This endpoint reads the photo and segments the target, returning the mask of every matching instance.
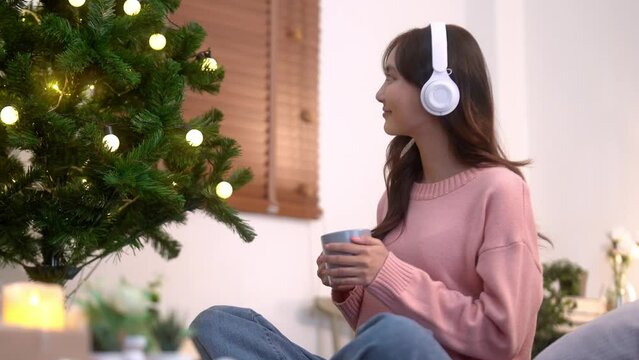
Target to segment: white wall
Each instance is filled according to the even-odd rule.
[[[543,252],[546,259],[566,257],[577,262],[589,270],[588,296],[599,296],[604,284],[609,284],[612,276],[604,255],[604,248],[607,244],[606,232],[618,224],[633,230],[639,230],[639,123],[637,118],[639,111],[639,43],[635,37],[639,32],[636,16],[639,12],[639,3],[632,0],[620,0],[605,2],[594,0],[526,1],[526,45],[530,150],[535,162],[531,175],[531,182],[540,230],[550,236],[555,244],[555,250]],[[636,264],[631,270],[632,281],[639,286],[639,268]]]
[[[535,163],[529,174],[539,229],[554,239],[556,249],[543,251],[544,258],[569,257],[591,270],[589,293],[594,296],[609,274],[603,257],[604,231],[618,223],[639,230],[639,190],[631,185],[638,184],[639,124],[632,116],[637,113],[639,43],[630,35],[639,33],[634,17],[639,7],[633,0],[617,0],[612,7],[594,0],[581,1],[467,0],[444,1],[404,0],[323,0],[321,15],[320,94],[320,195],[324,216],[315,222],[244,213],[259,235],[253,243],[245,244],[227,228],[200,214],[193,214],[186,225],[172,228],[171,233],[184,244],[180,257],[167,263],[148,249],[115,263],[102,263],[92,278],[115,283],[121,276],[136,284],[143,284],[159,273],[164,276],[163,297],[164,307],[180,309],[188,320],[210,304],[229,304],[250,307],[263,314],[295,342],[320,355],[330,354],[329,324],[312,309],[312,297],[329,293],[315,277],[315,259],[320,250],[319,234],[345,228],[373,226],[376,203],[383,189],[382,169],[388,137],[382,131],[381,106],[373,97],[383,79],[380,62],[385,46],[397,33],[438,20],[464,25],[475,35],[485,53],[492,76],[501,138],[509,155],[517,159],[533,156]],[[21,271],[1,270],[0,283],[22,277]]]

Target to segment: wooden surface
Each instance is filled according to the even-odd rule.
[[[573,326],[559,326],[558,331],[568,332],[572,331],[581,325],[593,320],[607,312],[606,305],[606,300],[601,298],[571,297],[575,300],[577,307],[570,313],[566,315],[568,319],[573,322]]]

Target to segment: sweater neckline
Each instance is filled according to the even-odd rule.
[[[480,169],[472,167],[471,168],[464,170],[438,182],[430,183],[422,183],[414,182],[411,192],[411,199],[418,200],[429,200],[437,198],[452,192],[464,186],[476,177],[480,170]]]

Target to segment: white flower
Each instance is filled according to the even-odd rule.
[[[117,310],[121,313],[128,314],[143,314],[149,308],[151,304],[150,300],[143,290],[134,287],[124,283],[118,286],[116,292],[112,295],[111,302],[116,310]]]
[[[635,250],[633,249],[637,247],[637,245],[631,238],[627,237],[628,238],[623,238],[618,244],[618,249],[621,254],[626,255],[631,255]]]
[[[610,231],[608,235],[610,239],[617,242],[617,249],[621,255],[639,255],[639,249],[637,249],[637,243],[633,240],[631,232],[625,228],[620,226],[614,228]]]
[[[619,241],[619,242],[631,240],[632,236],[630,232],[630,231],[623,227],[619,226],[614,228],[609,232],[609,237],[613,240]]]

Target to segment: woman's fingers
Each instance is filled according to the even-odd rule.
[[[324,252],[338,252],[350,254],[357,254],[361,252],[363,247],[362,245],[350,243],[331,243],[324,245]]]
[[[351,240],[353,243],[363,245],[383,245],[383,243],[381,240],[374,238],[370,236],[364,236],[360,237],[352,237]]]
[[[362,237],[352,237],[350,243],[329,243],[324,245],[324,250],[332,252],[340,252],[352,254],[359,254],[365,251],[367,247],[372,246],[384,246],[382,241],[378,239],[368,236],[364,236]]]
[[[351,287],[351,288],[356,285],[361,285],[362,283],[361,279],[358,277],[339,277],[341,278],[329,276],[329,283],[330,281],[332,287],[336,289],[339,288],[347,287]]]
[[[326,255],[324,259],[325,263],[337,266],[354,266],[363,265],[362,258],[352,255],[344,255],[341,254],[337,255]]]
[[[356,285],[361,285],[365,284],[366,274],[366,270],[362,268],[358,267],[349,267],[342,266],[329,269],[326,274],[329,278],[331,285],[333,289],[337,289],[347,287],[352,287]]]
[[[333,278],[334,278],[357,277],[362,275],[363,271],[362,269],[354,267],[346,267],[342,266],[338,267],[332,268],[327,271],[326,272],[326,276],[327,275]]]
[[[327,273],[328,269],[327,263],[325,262],[326,258],[325,254],[320,254],[317,259],[317,275],[325,286],[331,286],[331,280]]]
[[[324,252],[318,256],[316,261],[318,266],[317,274],[324,285],[331,287],[335,290],[349,290],[358,285],[364,286],[370,284],[374,279],[389,253],[381,240],[368,236],[363,237],[353,237],[350,243],[332,243],[324,245]],[[332,266],[328,270],[328,264]]]
[[[330,286],[330,282],[329,277],[326,272],[327,272],[326,266],[318,265],[317,275],[325,286]]]

